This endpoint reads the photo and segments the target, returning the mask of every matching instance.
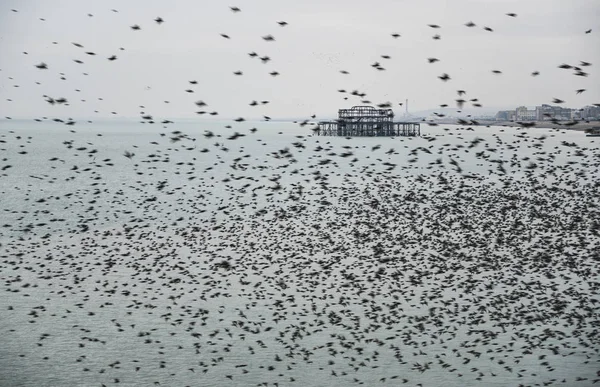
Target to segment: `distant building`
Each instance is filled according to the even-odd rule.
[[[511,121],[515,119],[515,111],[513,110],[508,110],[506,111],[499,111],[496,115],[495,117],[496,121]]]
[[[526,106],[519,106],[515,111],[515,120],[518,121],[535,121],[537,118],[536,114],[536,110],[528,110]]]
[[[571,114],[571,120],[582,120],[582,117],[583,109],[572,109]]]
[[[553,106],[544,104],[540,106],[537,106],[535,110],[536,114],[536,118],[538,121],[561,120],[571,120],[572,110],[574,109],[564,108],[557,106]]]
[[[591,120],[600,120],[600,106],[585,106],[581,111],[581,117],[582,119]]]

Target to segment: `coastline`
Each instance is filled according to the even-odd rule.
[[[559,129],[564,129],[582,131],[596,127],[600,127],[600,121],[591,121],[587,122],[585,121],[579,122],[574,125],[556,124],[552,122],[548,121],[531,121],[536,125],[530,128]],[[478,124],[475,126],[496,126],[517,127],[521,127],[523,126],[514,121],[498,121],[480,120],[474,119]],[[455,119],[450,122],[443,122],[449,124],[451,123],[460,125]],[[566,124],[570,121],[565,121]]]

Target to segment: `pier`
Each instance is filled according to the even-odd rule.
[[[338,119],[334,121],[327,121],[319,122],[316,134],[322,136],[344,136],[348,137],[367,136],[373,137],[376,136],[420,136],[420,124],[407,122],[393,122],[394,114],[392,109],[377,109],[371,106],[355,106],[350,109],[340,109],[338,112]]]

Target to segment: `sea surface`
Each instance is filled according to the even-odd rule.
[[[5,119],[0,126],[0,386],[400,386],[502,386],[535,385],[588,386],[600,377],[600,235],[600,141],[578,131],[422,124],[419,138],[353,138],[312,136],[310,125],[256,122],[239,123],[178,121],[168,125],[119,120],[76,124]]]

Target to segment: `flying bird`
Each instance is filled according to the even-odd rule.
[[[531,73],[531,76],[538,76],[540,74],[539,71],[535,71]]]
[[[576,89],[576,94],[580,94],[584,92],[585,91],[587,90],[585,89],[578,89],[577,91]]]
[[[140,26],[136,24],[136,25],[131,26],[130,28],[133,30],[140,30],[141,28]]]
[[[394,38],[399,38],[401,35],[397,33],[394,33],[390,35]]]
[[[507,13],[506,15],[510,17],[517,17],[517,14],[515,13]]]
[[[280,21],[276,23],[280,24],[279,25],[283,27],[288,25],[288,23],[284,21]]]
[[[434,63],[439,61],[439,59],[435,58],[431,57],[433,58],[429,58],[427,59],[429,63]]]
[[[447,81],[451,79],[449,75],[445,73],[440,76],[438,76],[438,78],[445,82],[446,81]]]
[[[241,9],[235,6],[231,6],[230,9],[232,12],[237,13],[235,12],[240,12],[241,10]]]
[[[428,24],[429,27],[434,28],[440,28],[440,26],[435,24]]]
[[[43,62],[37,65],[35,65],[36,68],[41,69],[48,69],[48,68],[46,63]]]
[[[158,24],[160,24],[164,22],[164,21],[161,17],[157,17],[157,18],[153,20]]]
[[[477,25],[471,21],[470,21],[466,23],[465,26],[470,27],[474,27]]]
[[[493,29],[489,27],[485,26],[484,25],[483,29],[490,32],[493,32]]]
[[[275,39],[272,35],[269,35],[261,37],[266,41],[275,41]]]
[[[557,98],[554,98],[552,102],[553,103],[558,104],[566,102],[562,100]]]
[[[592,29],[588,29],[590,30],[586,30],[585,33],[586,34],[590,34],[592,31]]]

